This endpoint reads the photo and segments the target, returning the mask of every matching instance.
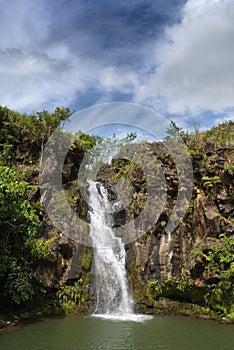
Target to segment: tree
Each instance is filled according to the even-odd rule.
[[[71,112],[69,108],[57,108],[51,113],[45,110],[29,115],[20,114],[5,107],[0,107],[0,158],[5,165],[11,166],[15,162],[16,154],[23,162],[27,162],[37,160],[40,152],[43,151],[44,146],[55,129],[60,126],[63,127],[63,124],[69,119],[73,112]]]
[[[19,304],[30,299],[34,293],[30,275],[27,268],[28,263],[34,259],[40,259],[45,257],[50,251],[50,241],[43,241],[37,237],[38,228],[41,224],[39,214],[41,208],[39,205],[28,200],[28,193],[33,187],[21,178],[22,177],[14,170],[6,166],[0,165],[0,247],[0,285],[2,286],[0,290],[0,299],[7,298],[8,302]]]
[[[182,136],[183,136],[184,132],[183,133],[183,129],[176,125],[177,124],[173,121],[171,121],[168,128],[167,129],[166,134],[167,132],[167,136],[163,139],[167,140],[172,139],[177,139]]]

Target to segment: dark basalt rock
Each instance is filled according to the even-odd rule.
[[[64,259],[70,259],[72,257],[73,253],[73,249],[70,242],[69,243],[69,239],[66,237],[62,237],[58,242],[59,246],[59,250],[61,253]]]
[[[178,177],[174,162],[165,152],[164,147],[160,144],[155,143],[149,146],[161,161],[167,185],[167,200],[157,222],[149,227],[142,222],[142,226],[146,230],[139,239],[126,245],[126,266],[130,288],[141,296],[137,299],[143,304],[147,305],[146,291],[147,281],[156,281],[163,282],[172,277],[181,278],[185,270],[189,272],[196,291],[205,289],[208,282],[217,282],[218,276],[204,275],[205,265],[205,259],[198,261],[191,255],[191,251],[200,247],[205,252],[215,245],[219,245],[223,236],[229,236],[234,234],[234,224],[231,218],[234,214],[234,185],[233,176],[226,170],[225,165],[232,161],[232,154],[234,147],[220,147],[216,149],[214,143],[207,142],[204,149],[205,154],[196,154],[192,157],[194,181],[194,189],[190,206],[182,221],[169,237],[165,235],[165,228],[170,217],[178,191]],[[74,242],[65,237],[61,237],[57,232],[53,252],[54,257],[50,263],[41,262],[35,267],[34,276],[39,283],[48,288],[53,288],[63,284],[73,284],[81,278],[82,271],[81,262],[86,247]],[[129,193],[122,191],[121,196],[129,205],[116,211],[113,216],[113,227],[124,227],[125,223],[137,217],[142,211],[147,200],[147,192],[142,172],[136,166],[136,171],[131,174],[131,183],[133,190],[132,194],[137,203],[134,208],[133,201],[129,203]],[[114,170],[109,164],[101,167],[95,180],[102,182],[108,190],[110,203],[117,206],[118,196],[116,183],[112,183],[112,179],[118,171],[116,162]],[[48,219],[43,229],[44,234],[48,235],[54,229]],[[204,176],[211,178],[211,185],[206,187],[203,180]],[[217,176],[221,179],[219,183],[212,183],[212,177]],[[152,207],[149,214],[156,216],[157,208]],[[88,272],[90,280],[94,280],[92,273]],[[127,160],[123,165],[127,165]]]

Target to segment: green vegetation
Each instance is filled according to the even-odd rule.
[[[234,254],[234,236],[227,238],[228,237],[223,238],[219,246],[215,246],[207,252],[206,260],[207,264],[204,272],[211,276],[214,276],[213,281],[208,284],[209,291],[206,296],[206,301],[209,306],[219,310],[222,312],[234,321]]]
[[[38,112],[28,115],[24,115],[11,110],[6,107],[0,107],[0,242],[1,246],[0,255],[0,310],[16,309],[21,308],[37,309],[46,313],[55,313],[61,311],[61,304],[56,301],[56,290],[42,288],[34,278],[32,271],[38,264],[51,263],[54,258],[51,248],[55,240],[56,231],[52,230],[47,234],[43,234],[43,224],[44,210],[39,201],[38,172],[41,159],[41,152],[53,131],[58,127],[63,128],[64,122],[68,120],[72,113],[68,108],[56,108],[51,114],[47,111]],[[74,138],[73,145],[70,150],[63,170],[64,182],[70,183],[69,181],[81,162],[83,154],[95,144],[97,139],[79,132]],[[87,252],[83,262],[84,268],[88,273],[91,257]],[[70,288],[76,289],[76,285],[61,288],[60,294]],[[82,278],[79,282],[79,295],[83,294],[81,286]],[[68,191],[72,192],[67,184]]]
[[[146,292],[144,294],[144,298],[148,303],[157,307],[159,299],[164,298],[176,301],[189,302],[202,307],[202,315],[206,309],[208,315],[216,318],[227,317],[234,322],[234,241],[234,237],[232,236],[228,238],[224,236],[219,245],[215,245],[211,248],[207,250],[203,245],[191,251],[191,256],[199,263],[205,260],[205,268],[203,273],[203,277],[207,282],[204,288],[200,288],[195,285],[190,273],[190,271],[183,269],[179,278],[175,277],[168,278],[165,282],[161,283],[158,281],[148,281]]]
[[[87,251],[82,257],[81,262],[81,266],[84,271],[90,271],[92,260],[92,255],[91,251]]]
[[[80,289],[80,285],[78,284],[82,283],[80,281],[76,283],[73,286],[65,285],[61,287],[58,293],[58,297],[59,303],[63,309],[66,313],[70,313],[75,310],[73,309],[76,308],[77,308],[82,301],[82,294]]]
[[[10,166],[14,165],[16,161],[27,163],[36,161],[40,158],[38,157],[49,137],[56,128],[67,120],[68,120],[72,113],[68,108],[56,108],[51,114],[47,111],[37,112],[30,115],[23,115],[11,110],[6,107],[0,107],[0,158],[3,164]]]
[[[216,176],[211,177],[205,176],[202,178],[204,188],[205,187],[213,187],[213,185],[221,182],[220,177],[216,175]]]
[[[56,108],[53,112],[43,111],[25,115],[16,112],[4,107],[0,107],[0,292],[0,311],[7,312],[11,310],[31,310],[38,315],[78,312],[87,308],[92,299],[89,293],[90,272],[92,261],[92,253],[90,249],[83,248],[79,258],[79,276],[73,281],[64,283],[60,281],[42,284],[35,278],[34,273],[38,266],[54,268],[54,275],[59,274],[66,265],[62,265],[66,259],[58,246],[59,234],[49,221],[40,202],[40,192],[38,186],[38,177],[42,151],[50,136],[57,127],[61,128],[73,113],[67,108]],[[136,293],[136,298],[140,305],[150,305],[151,309],[163,309],[164,301],[168,308],[179,310],[179,304],[188,310],[184,303],[189,303],[191,309],[208,314],[214,313],[234,319],[234,240],[232,232],[223,230],[220,236],[215,232],[211,233],[218,243],[208,247],[203,241],[193,244],[199,234],[193,226],[193,203],[186,215],[188,229],[185,233],[191,247],[190,257],[194,261],[195,267],[199,266],[200,279],[206,281],[205,287],[201,288],[195,284],[191,271],[183,269],[180,276],[167,278],[163,283],[149,279],[147,285],[141,280],[135,268],[135,262],[131,261],[129,268],[129,283]],[[195,176],[195,190],[208,199],[215,209],[208,217],[217,216],[224,228],[224,221],[234,223],[233,212],[223,210],[221,221],[217,192],[228,196],[230,203],[234,195],[233,179],[234,169],[234,150],[230,146],[234,146],[234,122],[228,122],[201,133],[197,124],[195,128],[195,133],[187,134],[172,121],[167,131],[167,141],[182,137],[193,160]],[[157,174],[159,165],[144,163],[134,163],[131,159],[137,159],[137,152],[146,150],[151,155],[157,155],[170,175],[166,180],[169,188],[167,202],[167,209],[172,208],[178,184],[173,174],[170,157],[157,145],[142,144],[142,148],[134,148],[134,144],[128,145],[129,141],[135,140],[136,134],[131,134],[120,142],[116,137],[114,144],[119,153],[119,157],[113,160],[111,164],[105,164],[96,176],[101,178],[102,172],[106,174],[106,183],[110,186],[128,181],[132,186],[134,198],[118,219],[124,221],[138,216],[146,205],[148,192],[146,176],[142,170],[147,166]],[[87,204],[81,194],[81,188],[88,185],[84,183],[77,184],[77,175],[84,155],[98,166],[104,162],[113,151],[113,139],[104,139],[79,132],[73,136],[72,145],[66,157],[62,173],[65,196],[71,206],[84,221],[87,216]],[[157,230],[162,234],[167,218],[166,214]],[[227,184],[224,192],[220,191],[225,178]],[[156,233],[145,232],[145,238]],[[130,151],[130,160],[123,156]],[[102,154],[104,146],[107,154]]]
[[[174,139],[178,139],[178,138],[183,136],[184,134],[184,132],[182,128],[177,125],[176,124],[174,121],[171,121],[168,128],[167,129],[167,137],[166,135],[165,140]]]
[[[30,191],[35,188],[22,179],[21,175],[14,170],[4,166],[0,166],[0,225],[1,229],[0,240],[1,247],[0,256],[0,285],[4,287],[1,290],[1,298],[7,299],[9,303],[14,303],[19,304],[28,300],[33,296],[33,289],[28,267],[25,263],[29,255],[33,256],[37,259],[46,258],[50,251],[50,241],[45,241],[36,237],[40,222],[39,216],[42,209],[38,204],[30,202],[27,197]]]
[[[208,141],[213,142],[219,145],[234,145],[234,130],[233,132],[234,127],[234,123],[233,121],[229,121],[218,125],[219,126],[214,127],[207,131],[203,132],[204,137],[204,141]]]

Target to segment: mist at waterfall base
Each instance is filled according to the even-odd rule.
[[[94,263],[95,285],[96,307],[93,316],[118,321],[131,321],[142,322],[152,317],[134,313],[134,302],[129,292],[125,266],[125,249],[121,238],[115,237],[114,233],[111,227],[112,223],[111,206],[108,197],[107,191],[101,183],[95,182],[89,179],[89,191],[90,197],[89,201],[90,227],[90,236],[92,239],[94,250]]]

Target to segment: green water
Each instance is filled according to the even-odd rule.
[[[146,350],[150,349],[187,350],[234,350],[234,326],[230,325],[223,325],[210,321],[202,321],[181,317],[157,316],[152,319],[144,322],[112,321],[89,317],[78,318],[74,317],[72,318],[48,319],[20,328],[5,332],[0,335],[0,350],[6,350],[81,350]]]

